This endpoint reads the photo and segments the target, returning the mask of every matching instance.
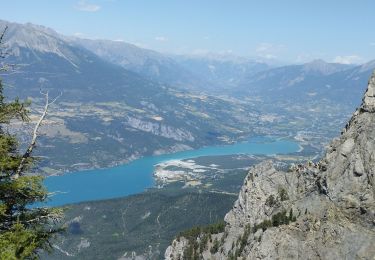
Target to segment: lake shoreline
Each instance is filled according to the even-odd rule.
[[[156,183],[154,176],[155,165],[166,161],[175,160],[193,159],[198,157],[228,155],[262,155],[285,154],[294,153],[299,151],[300,147],[298,143],[292,140],[276,140],[269,137],[256,137],[244,142],[237,143],[229,145],[211,146],[193,150],[182,151],[177,153],[143,157],[126,164],[104,169],[98,169],[74,172],[68,174],[51,176],[46,178],[45,182],[47,189],[51,192],[60,192],[52,197],[48,205],[54,206],[86,201],[121,197],[142,192],[148,188],[154,187]]]

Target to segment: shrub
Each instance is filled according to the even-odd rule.
[[[212,254],[216,254],[217,253],[220,246],[219,241],[218,242],[217,238],[215,238],[213,245],[210,250],[210,251]]]
[[[270,207],[273,207],[276,203],[277,202],[274,196],[274,195],[271,194],[266,200],[265,204]]]
[[[272,224],[274,227],[285,224],[289,224],[289,218],[288,218],[286,210],[283,211],[278,213],[272,216]]]
[[[278,190],[278,193],[281,201],[289,200],[289,197],[287,192],[285,188],[280,187]]]

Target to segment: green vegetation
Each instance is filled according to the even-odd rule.
[[[281,187],[280,186],[278,190],[278,194],[279,196],[281,201],[284,201],[289,200],[289,196],[285,188]]]
[[[188,239],[193,238],[197,238],[199,235],[204,234],[216,234],[224,232],[225,228],[225,222],[223,221],[219,221],[219,222],[206,226],[203,227],[197,226],[185,231],[181,232],[178,237],[184,237]]]
[[[277,201],[275,197],[273,197],[275,196],[271,194],[269,197],[267,197],[265,204],[270,207],[273,207],[276,203]]]
[[[196,226],[211,226],[207,230],[213,232],[220,229],[224,225],[210,225],[212,223],[217,223],[224,218],[225,214],[229,211],[238,196],[232,195],[207,192],[200,192],[196,190],[167,187],[159,190],[154,189],[143,193],[122,198],[102,201],[88,202],[72,205],[67,210],[62,224],[67,226],[67,231],[56,238],[53,243],[78,259],[117,259],[121,257],[127,252],[128,257],[134,251],[138,255],[142,255],[149,259],[163,259],[164,252],[176,235],[182,231],[191,229]],[[58,250],[55,250],[53,256],[43,255],[41,259],[66,259],[66,255]],[[203,240],[210,241],[208,234]],[[86,247],[80,247],[83,243]]]
[[[200,256],[205,249],[207,249],[207,245],[208,239],[212,234],[216,234],[224,232],[225,228],[225,222],[219,222],[205,227],[194,227],[186,231],[179,233],[178,240],[182,237],[186,238],[189,242],[187,247],[184,252],[184,259],[200,259]],[[288,215],[287,209],[272,215],[271,220],[265,220],[258,224],[252,227],[248,225],[244,228],[244,232],[238,239],[236,243],[232,245],[232,249],[228,255],[229,259],[236,259],[241,256],[251,234],[256,232],[257,230],[261,229],[264,231],[271,227],[275,227],[286,224],[296,221],[296,216],[293,215],[293,209],[291,208]],[[223,239],[219,241],[216,237],[211,245],[210,250],[211,254],[216,254],[223,243]],[[274,197],[271,195],[270,197],[274,199],[268,199],[274,201],[275,201]],[[260,241],[262,237],[258,237],[258,241]],[[281,196],[285,196],[285,194]]]
[[[182,237],[186,238],[189,242],[189,246],[185,249],[184,254],[184,259],[200,259],[199,256],[206,249],[208,241],[212,242],[212,235],[224,232],[225,228],[225,221],[220,221],[218,222],[204,227],[198,226],[194,227],[188,230],[181,232],[177,238],[178,241]],[[217,253],[222,241],[220,241],[216,238],[215,238],[212,246],[209,251],[213,254]],[[199,239],[200,243],[197,242]]]
[[[287,224],[296,221],[296,216],[293,215],[293,211],[292,208],[291,208],[288,216],[286,210],[284,210],[273,215],[272,216],[271,220],[265,220],[260,223],[256,225],[254,225],[253,230],[254,234],[258,229],[262,229],[264,232],[267,228],[272,227],[276,227],[280,225]]]
[[[150,244],[154,259],[162,258],[163,253],[174,237],[182,231],[198,226],[202,228],[206,225],[220,222],[233,205],[246,173],[246,169],[232,169],[237,166],[245,167],[259,162],[264,157],[248,158],[233,156],[196,157],[194,160],[201,165],[220,164],[220,175],[217,171],[206,172],[201,180],[203,184],[197,187],[182,188],[184,183],[175,183],[169,184],[160,189],[152,189],[144,193],[119,199],[82,203],[70,206],[65,213],[66,217],[63,224],[67,226],[67,232],[57,238],[54,242],[57,246],[78,258],[89,259],[97,257],[116,259],[128,251],[128,257],[133,250],[137,255],[146,254],[149,250]],[[199,248],[203,253],[204,248],[203,244],[213,243],[214,239],[209,235],[203,236],[199,242]],[[47,259],[63,259],[67,257],[60,250],[55,250],[54,254],[49,257],[42,255]],[[89,247],[78,250],[78,246],[83,240],[90,243]],[[210,229],[215,229],[215,225],[211,225]],[[160,227],[157,221],[159,215]],[[126,223],[123,227],[123,218]]]
[[[276,227],[280,225],[287,224],[289,224],[290,220],[290,219],[287,215],[287,211],[285,210],[283,211],[278,213],[272,216],[272,226]]]
[[[250,225],[247,225],[245,228],[245,230],[239,241],[239,249],[237,250],[236,251],[235,255],[240,256],[243,251],[244,248],[247,244],[248,239],[250,234],[251,234],[251,229]]]
[[[261,229],[264,231],[270,227],[274,227],[296,221],[296,216],[293,216],[293,211],[291,207],[288,215],[286,209],[280,212],[273,215],[270,220],[265,220],[258,224],[251,227],[249,224],[245,227],[243,235],[238,238],[236,245],[232,244],[232,248],[228,254],[228,259],[233,260],[238,259],[242,254],[244,249],[248,242],[249,237],[253,232],[253,234],[257,232],[257,230]],[[261,237],[258,237],[258,242],[261,242]]]
[[[217,253],[220,246],[219,242],[217,238],[216,237],[213,243],[213,245],[210,250],[211,254],[215,254]]]
[[[274,207],[278,202],[279,201],[284,201],[289,200],[289,196],[285,188],[281,187],[279,187],[277,196],[275,196],[272,194],[268,196],[265,202],[265,206],[266,205],[269,207]]]
[[[254,232],[250,225],[246,225],[245,229],[244,227],[244,232],[242,236],[239,237],[236,243],[236,248],[233,243],[232,248],[228,254],[228,258],[231,260],[236,260],[242,253],[244,249],[247,244],[250,234]]]
[[[0,259],[15,259],[36,258],[38,250],[43,249],[47,250],[51,249],[50,241],[54,234],[60,230],[51,227],[52,222],[59,219],[62,213],[60,209],[54,209],[31,207],[35,203],[42,202],[47,199],[47,190],[44,188],[41,177],[27,175],[26,171],[30,169],[34,160],[31,155],[32,149],[29,148],[24,154],[19,153],[19,143],[16,137],[8,132],[7,127],[11,121],[16,120],[23,122],[28,122],[28,117],[27,102],[22,102],[17,99],[11,102],[6,102],[3,92],[3,87],[0,79]],[[4,32],[0,37],[0,45],[4,35]]]

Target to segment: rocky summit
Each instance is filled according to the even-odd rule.
[[[266,161],[252,168],[249,172],[240,191],[239,196],[232,209],[225,217],[225,228],[218,230],[203,229],[176,238],[165,252],[165,259],[360,259],[375,259],[375,183],[374,179],[375,169],[375,71],[370,80],[361,104],[343,130],[341,136],[333,140],[327,149],[325,156],[318,162],[309,162],[299,165],[292,165],[287,172],[271,161]]]

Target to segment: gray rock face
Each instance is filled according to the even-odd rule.
[[[177,141],[188,141],[193,142],[195,139],[193,135],[188,131],[179,128],[175,128],[171,126],[160,123],[143,120],[135,117],[127,116],[126,119],[125,125],[141,131],[148,132],[158,136],[164,136],[162,137],[173,139]]]
[[[341,136],[332,142],[320,162],[294,166],[287,172],[280,171],[269,160],[254,167],[250,170],[233,208],[225,217],[226,225],[225,232],[217,235],[221,242],[218,250],[212,250],[212,245],[208,242],[200,256],[204,259],[375,259],[375,183],[374,179],[375,171],[375,71],[371,78],[361,106],[357,110],[343,131]],[[174,241],[165,254],[165,259],[182,259],[188,245],[185,240],[181,240],[184,244]],[[280,216],[284,216],[283,220],[279,221]]]
[[[363,101],[362,109],[365,111],[370,112],[375,112],[375,78],[373,75],[371,79],[370,78],[369,86],[365,94]]]

